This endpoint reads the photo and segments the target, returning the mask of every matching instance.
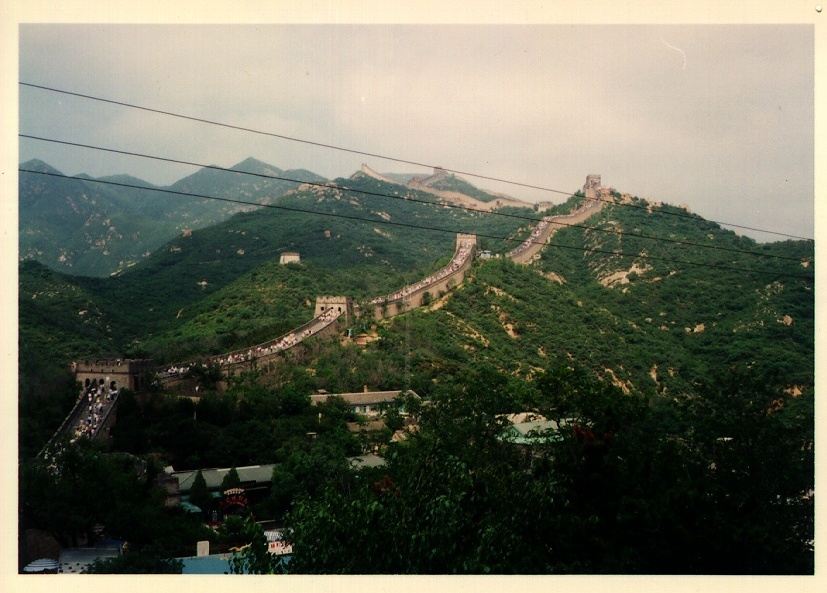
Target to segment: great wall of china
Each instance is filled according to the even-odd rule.
[[[375,171],[364,163],[361,168],[361,172],[378,180],[408,188],[416,191],[420,191],[431,194],[447,202],[466,207],[471,207],[483,211],[489,211],[508,206],[530,208],[531,204],[506,195],[494,192],[484,191],[496,199],[488,202],[479,200],[456,191],[444,190],[432,187],[437,182],[448,177],[450,173],[439,167],[435,167],[433,172],[430,176],[420,175],[412,177],[407,184],[394,180]]]
[[[90,359],[73,362],[73,373],[84,387],[74,407],[41,453],[63,436],[84,434],[92,439],[108,439],[110,429],[116,420],[117,402],[116,392],[122,387],[141,392],[154,380],[168,390],[191,389],[195,384],[188,371],[196,366],[217,366],[226,375],[235,375],[268,363],[308,338],[335,335],[355,316],[369,315],[376,321],[387,319],[422,306],[460,283],[473,262],[477,243],[476,234],[458,234],[454,255],[450,263],[425,279],[390,294],[369,300],[360,308],[349,296],[317,296],[313,319],[276,339],[244,349],[218,355],[157,367],[150,360]],[[611,199],[610,191],[600,186],[600,175],[588,175],[583,190],[586,199],[580,207],[569,214],[543,217],[526,240],[504,256],[519,264],[531,263],[556,230],[564,226],[580,224],[601,210],[603,203]],[[93,429],[90,417],[94,405],[101,407]],[[111,398],[102,398],[107,389],[113,393]],[[90,396],[97,389],[100,396]]]

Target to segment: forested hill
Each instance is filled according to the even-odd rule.
[[[139,261],[185,230],[204,228],[224,220],[236,213],[250,208],[243,205],[150,191],[137,188],[155,188],[151,183],[126,175],[119,175],[100,178],[108,184],[97,183],[87,175],[65,178],[21,172],[19,180],[19,207],[20,259],[36,260],[56,270],[76,275],[103,277],[122,270]],[[158,188],[179,192],[267,203],[304,182],[324,182],[325,178],[306,170],[283,170],[250,158],[232,167],[229,171],[204,168],[168,187]],[[59,171],[38,159],[20,165],[21,169],[60,175]],[[283,177],[294,181],[267,178],[260,175]],[[260,174],[252,176],[240,172]]]
[[[556,359],[584,366],[606,383],[613,383],[627,392],[673,395],[693,392],[694,386],[733,366],[774,377],[794,394],[814,386],[814,313],[813,242],[790,241],[761,245],[695,216],[671,216],[687,213],[671,206],[653,206],[638,200],[635,208],[618,205],[607,206],[583,228],[560,229],[538,260],[523,268],[501,260],[480,265],[472,281],[466,282],[440,311],[434,312],[441,334],[454,332],[465,359],[497,366],[507,372],[530,377]],[[669,238],[676,242],[646,239],[636,235]]]
[[[358,173],[351,178],[335,180],[335,185],[347,185],[352,191],[314,185],[290,192],[265,208],[239,213],[222,223],[188,233],[182,233],[137,264],[112,278],[87,278],[58,274],[30,261],[20,264],[21,334],[25,347],[48,347],[52,354],[66,363],[74,357],[101,354],[124,354],[162,359],[183,354],[215,353],[272,337],[309,319],[313,299],[320,294],[345,294],[358,299],[387,293],[426,274],[452,255],[458,230],[494,237],[506,237],[527,230],[536,215],[527,209],[517,218],[497,217],[434,206],[434,196],[389,185]],[[283,268],[278,265],[281,252],[300,252],[302,265]],[[482,244],[500,251],[512,246],[510,242],[481,238]],[[150,346],[159,334],[167,335],[163,347]],[[203,311],[210,311],[210,322],[194,321]],[[213,171],[202,171],[199,176],[218,174]],[[425,203],[405,200],[406,195]],[[190,178],[191,189],[199,185]]]
[[[791,241],[760,245],[686,211],[617,195],[617,204],[608,204],[584,226],[560,229],[535,262],[520,267],[501,260],[476,265],[470,279],[431,312],[419,312],[384,327],[388,340],[414,340],[424,361],[438,363],[422,371],[431,381],[444,367],[451,370],[485,363],[528,378],[552,359],[569,360],[589,367],[595,375],[628,391],[667,393],[689,390],[695,381],[727,365],[757,366],[778,373],[794,391],[812,385],[814,360],[813,242]],[[489,237],[525,236],[536,214],[524,209],[514,218],[449,209],[403,199],[434,200],[432,195],[414,192],[359,173],[333,183],[355,191],[313,186],[287,193],[271,207],[238,214],[226,222],[177,238],[116,278],[95,280],[60,276],[33,265],[21,266],[21,335],[26,348],[48,347],[62,360],[93,354],[121,354],[167,360],[240,348],[277,336],[310,318],[314,298],[321,294],[341,294],[363,299],[392,291],[427,274],[452,254],[456,231],[481,233],[481,247],[503,254],[514,244]],[[279,254],[287,251],[300,252],[302,265],[278,266]],[[583,198],[575,197],[556,209],[566,212]]]
[[[353,335],[367,334],[369,344],[360,347],[344,333],[334,339],[313,338],[229,382],[223,394],[207,383],[197,402],[156,392],[143,404],[126,392],[119,406],[112,447],[179,470],[275,463],[270,490],[255,507],[256,516],[280,521],[295,547],[289,570],[307,572],[460,573],[812,573],[814,350],[813,242],[793,241],[759,245],[680,209],[617,196],[583,225],[559,230],[537,260],[522,266],[503,258],[477,259],[461,283],[416,311],[381,321],[351,319]],[[78,397],[67,363],[83,355],[114,354],[176,362],[197,354],[219,353],[269,340],[311,318],[316,295],[339,294],[361,299],[381,295],[425,276],[450,260],[458,231],[479,233],[482,247],[500,255],[515,245],[493,236],[525,237],[539,216],[529,210],[510,211],[518,219],[405,200],[435,198],[358,174],[335,185],[399,197],[394,199],[322,187],[303,188],[279,198],[271,207],[237,214],[225,222],[175,238],[142,262],[112,279],[63,275],[33,261],[20,264],[20,361],[19,384],[21,488],[26,524],[65,533],[100,523],[136,548],[163,540],[168,550],[214,536],[176,528],[176,538],[156,530],[182,518],[136,487],[118,488],[100,478],[116,474],[84,439],[71,455],[97,460],[71,467],[55,486],[52,470],[30,461],[54,432]],[[390,437],[404,423],[399,413],[386,415],[387,428],[373,431],[342,402],[312,409],[309,394],[363,391],[411,388],[430,404],[419,408],[418,428],[397,444]],[[575,421],[528,453],[501,440],[508,414],[532,413]],[[384,452],[386,467],[351,471],[347,458],[375,445]],[[75,484],[91,485],[116,495],[114,508],[75,494]],[[152,503],[159,517],[136,527],[122,518],[143,517]],[[299,251],[301,264],[278,265],[283,251]],[[555,211],[568,212],[584,200],[577,194]],[[370,566],[363,555],[341,550],[369,549]],[[362,422],[358,435],[348,430],[348,422]]]

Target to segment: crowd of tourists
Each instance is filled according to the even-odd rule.
[[[551,224],[553,217],[547,216],[542,219],[537,225],[526,240],[514,249],[507,253],[506,257],[513,258],[531,247],[545,231],[547,227]]]
[[[295,330],[276,339],[247,349],[217,356],[203,361],[204,365],[216,365],[220,367],[247,362],[291,348],[303,340],[316,334],[334,321],[341,315],[341,311],[330,308],[315,318],[303,329]],[[158,375],[162,378],[185,375],[197,362],[179,363],[169,367]]]
[[[70,442],[74,443],[78,438],[85,437],[92,439],[96,435],[112,405],[119,394],[113,383],[108,390],[102,383],[97,384],[93,383],[82,391],[76,405],[84,409],[80,414],[71,434]]]
[[[592,208],[599,204],[599,200],[587,199],[576,209],[566,215],[548,216],[543,218],[534,229],[528,238],[516,248],[507,253],[506,257],[512,258],[527,250],[538,241],[538,238],[543,235],[548,226],[553,222],[561,223],[568,219],[575,217]]]
[[[424,288],[436,283],[460,269],[466,262],[471,253],[475,241],[470,240],[461,242],[451,262],[446,266],[430,276],[389,295],[378,297],[371,300],[371,304],[377,305],[381,305],[388,302],[400,300]]]

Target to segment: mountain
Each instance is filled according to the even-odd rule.
[[[727,366],[754,366],[775,372],[791,390],[812,388],[814,370],[814,308],[812,274],[813,242],[791,241],[761,245],[678,208],[626,197],[627,204],[607,205],[584,226],[560,229],[538,259],[523,267],[501,259],[477,264],[472,277],[445,297],[434,311],[419,311],[382,325],[387,372],[384,382],[399,380],[404,366],[395,349],[408,342],[422,392],[443,373],[487,365],[528,378],[554,359],[584,365],[597,377],[629,391],[665,395],[691,391],[694,384]],[[285,194],[274,206],[236,215],[222,223],[178,237],[118,277],[98,280],[60,277],[68,286],[61,290],[39,289],[29,267],[21,267],[23,315],[36,326],[64,317],[79,325],[80,310],[97,311],[95,318],[84,318],[82,327],[100,336],[83,354],[115,348],[130,355],[167,360],[236,349],[274,337],[310,318],[313,300],[319,294],[344,294],[359,300],[387,293],[426,275],[452,254],[455,234],[381,224],[392,222],[479,233],[482,247],[502,254],[513,245],[492,236],[526,235],[530,222],[369,195],[375,193],[436,200],[428,194],[402,190],[360,172],[334,183],[355,190],[347,193],[331,187],[311,187]],[[278,256],[285,251],[299,251],[303,263],[298,267],[278,266]],[[51,298],[66,300],[67,310],[44,309]],[[90,303],[67,300],[65,294],[84,294]],[[328,379],[347,391],[362,386],[341,384],[345,379]],[[556,210],[567,211],[582,198],[574,197]],[[41,335],[59,334],[43,327]],[[338,352],[331,360],[348,360]],[[84,335],[74,326],[69,334]]]
[[[466,180],[439,167],[435,167],[432,175],[422,175],[391,173],[378,173],[363,163],[360,173],[394,185],[402,185],[410,189],[429,193],[439,198],[445,202],[486,211],[511,207],[532,209],[533,205],[504,194],[492,192],[479,188]]]
[[[284,171],[250,157],[227,171],[207,167],[167,187],[158,187],[129,175],[106,176],[96,181],[85,174],[70,179],[21,173],[19,187],[19,203],[20,259],[36,259],[54,269],[74,274],[103,277],[123,270],[139,261],[168,241],[186,231],[205,227],[221,221],[238,212],[256,208],[240,204],[145,190],[161,189],[235,200],[270,203],[285,192],[295,189],[303,182],[324,183],[324,178],[306,170]],[[33,160],[22,164],[20,168],[56,175],[62,174],[42,161]],[[279,176],[285,179],[268,179],[267,176]],[[254,173],[264,178],[241,173]]]
[[[62,421],[77,396],[67,362],[81,357],[114,354],[174,362],[249,346],[278,336],[310,318],[317,295],[378,296],[422,278],[450,260],[457,231],[477,232],[482,247],[500,256],[528,234],[539,216],[530,210],[506,209],[507,217],[448,208],[442,198],[359,172],[330,186],[299,187],[261,208],[175,238],[115,278],[94,278],[65,275],[31,260],[19,265],[21,525],[67,533],[99,523],[132,545],[149,525],[170,525],[180,511],[140,512],[133,528],[122,521],[150,491],[96,480],[117,474],[101,460],[126,459],[116,465],[133,477],[140,458],[150,467],[234,467],[273,463],[272,485],[254,507],[256,514],[293,529],[298,570],[361,571],[341,558],[341,542],[375,542],[368,570],[424,572],[812,574],[814,460],[814,242],[790,241],[760,245],[680,208],[617,194],[582,225],[560,228],[542,252],[524,266],[503,258],[477,259],[463,281],[420,309],[382,321],[356,318],[340,336],[309,340],[216,390],[209,378],[196,399],[151,390],[145,399],[123,392],[111,438],[115,456],[81,445],[44,462],[36,453]],[[311,408],[309,394],[404,389],[414,389],[429,405],[410,397],[406,406],[416,423],[399,443],[390,437],[407,423],[392,407],[385,415],[387,429],[372,430],[341,401]],[[541,413],[556,430],[518,447],[501,439],[510,414]],[[114,511],[79,499],[76,484],[116,493]],[[387,465],[350,471],[347,457],[379,447]],[[182,525],[174,540],[191,546],[206,536]],[[567,213],[584,203],[579,193],[551,212]],[[301,264],[278,265],[281,252],[301,252]],[[173,540],[161,532],[144,536],[146,543]],[[368,344],[360,347],[348,335],[368,334]],[[411,533],[421,545],[411,554]]]
[[[411,191],[396,195],[391,187],[366,175],[356,174],[350,178],[334,180],[336,185],[350,187],[350,193],[333,187],[313,186],[287,193],[267,207],[239,213],[218,224],[178,236],[135,265],[111,278],[74,278],[62,275],[53,276],[74,287],[63,291],[44,291],[28,284],[30,271],[42,275],[42,269],[23,265],[19,271],[27,280],[21,302],[26,302],[26,317],[42,321],[46,315],[35,312],[54,299],[61,301],[63,292],[90,291],[108,326],[116,329],[113,339],[122,352],[164,359],[186,352],[196,354],[201,344],[209,344],[209,350],[240,347],[264,331],[281,332],[298,317],[289,308],[304,315],[317,294],[345,294],[361,299],[388,292],[418,278],[453,254],[457,231],[482,233],[482,243],[501,250],[511,243],[489,237],[510,236],[526,220],[492,217],[455,209],[433,208],[434,196]],[[241,292],[231,286],[248,274],[256,274],[260,283],[285,283],[286,291],[294,281],[303,285],[299,295],[283,310],[283,319],[273,319],[272,305],[247,295],[240,300],[252,302],[250,310],[236,318],[227,314],[217,327],[213,322],[200,330],[202,339],[192,339],[193,329],[182,329],[201,310],[224,310],[218,293]],[[277,264],[281,252],[299,251],[303,270],[283,278]],[[218,173],[227,177],[233,174],[205,170],[183,181],[191,188]],[[110,342],[101,340],[87,354],[103,353]],[[76,320],[79,311],[68,307],[65,316]],[[48,294],[49,298],[33,299],[35,293]],[[433,230],[419,230],[409,225],[419,225]],[[408,195],[426,203],[410,202]],[[175,336],[190,336],[176,342]]]

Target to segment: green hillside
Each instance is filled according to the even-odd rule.
[[[73,288],[89,291],[105,327],[113,328],[110,336],[76,352],[77,356],[114,350],[136,356],[168,358],[150,345],[160,339],[162,351],[196,354],[199,344],[210,344],[209,351],[224,347],[241,347],[272,330],[279,334],[300,317],[310,314],[310,303],[320,294],[345,294],[358,299],[386,293],[419,278],[452,255],[458,231],[506,237],[515,232],[521,220],[487,216],[407,201],[317,187],[278,198],[277,207],[240,213],[225,222],[178,237],[123,273],[108,279],[87,279],[51,274]],[[239,314],[241,325],[228,329],[218,324],[201,327],[202,340],[191,341],[194,330],[185,328],[207,309],[219,320],[233,299],[251,303],[251,309]],[[270,282],[284,282],[292,299],[281,306],[290,313],[283,319],[272,319],[264,303],[257,300],[259,291],[273,291]],[[358,173],[352,178],[335,181],[354,190],[392,194],[399,189]],[[40,267],[22,265],[21,300],[37,292],[37,276],[45,274]],[[303,264],[290,273],[278,269],[279,255],[285,252],[299,251]],[[56,295],[48,307],[66,305],[64,317],[75,318],[82,308],[64,300],[61,291],[51,291]],[[60,318],[51,309],[48,316],[37,312],[46,305],[42,300],[32,304],[31,318],[47,325],[42,333],[48,333],[49,318]],[[482,239],[491,247],[505,250],[510,242],[494,239]],[[427,194],[410,193],[423,201],[433,201]],[[172,347],[169,336],[179,336],[182,342]],[[427,227],[435,230],[422,230],[410,225]],[[231,285],[243,277],[238,288]]]
[[[197,401],[155,391],[142,400],[124,393],[110,446],[147,464],[151,471],[275,463],[271,484],[254,503],[255,518],[279,521],[295,551],[287,570],[302,573],[406,573],[811,574],[813,570],[814,326],[813,242],[793,241],[761,245],[676,208],[631,199],[631,206],[607,205],[583,227],[562,228],[534,262],[520,266],[501,258],[476,261],[463,282],[427,306],[382,322],[356,318],[349,329],[374,339],[361,348],[348,338],[310,339],[263,366],[228,381],[226,392],[205,381]],[[32,458],[64,416],[75,396],[65,365],[78,356],[116,353],[172,362],[247,346],[275,337],[311,318],[315,296],[337,294],[362,299],[386,293],[433,272],[450,260],[457,231],[480,233],[482,246],[502,255],[514,242],[494,237],[525,237],[529,221],[412,202],[432,198],[358,174],[334,183],[400,200],[317,186],[283,195],[273,205],[289,209],[261,208],[176,238],[116,278],[65,276],[33,261],[20,264],[20,438],[22,515],[27,523],[68,538],[101,522],[110,534],[130,540],[131,555],[163,552],[170,558],[205,538],[224,545],[254,545],[242,553],[256,573],[282,570],[263,549],[255,524],[227,521],[218,532],[205,532],[199,516],[164,509],[162,497],[130,487],[118,500],[142,514],[118,513],[78,495],[78,484],[97,483],[106,492],[134,477],[134,463],[116,472],[106,464],[118,455],[101,455],[85,441],[58,462],[61,473]],[[355,392],[413,388],[427,403],[405,399],[415,425],[399,443],[391,436],[407,422],[391,405],[382,428],[374,428],[335,398],[317,408],[309,404],[313,391]],[[558,421],[558,432],[528,435],[527,445],[516,446],[502,438],[510,414],[527,412]],[[379,449],[388,463],[380,469],[352,468],[347,458]],[[283,251],[299,251],[301,264],[278,265]],[[554,211],[569,211],[584,199],[579,193]],[[343,554],[342,548],[364,550],[368,556]]]
[[[476,199],[483,202],[490,202],[496,200],[498,196],[480,189],[463,179],[453,174],[450,174],[445,177],[429,185],[434,189],[458,192]]]
[[[99,183],[85,175],[67,179],[20,172],[19,205],[20,259],[38,261],[56,270],[76,275],[104,277],[133,265],[185,230],[204,228],[250,208],[242,205],[198,198],[191,198],[129,187],[154,188],[152,184],[127,175],[118,175],[101,178]],[[180,192],[264,203],[269,203],[287,191],[297,188],[301,182],[325,182],[324,178],[305,170],[285,171],[253,159],[248,159],[227,171],[205,168],[163,189]],[[21,169],[39,171],[56,175],[61,173],[40,160],[21,164]],[[290,181],[247,175],[242,172],[297,180]]]

